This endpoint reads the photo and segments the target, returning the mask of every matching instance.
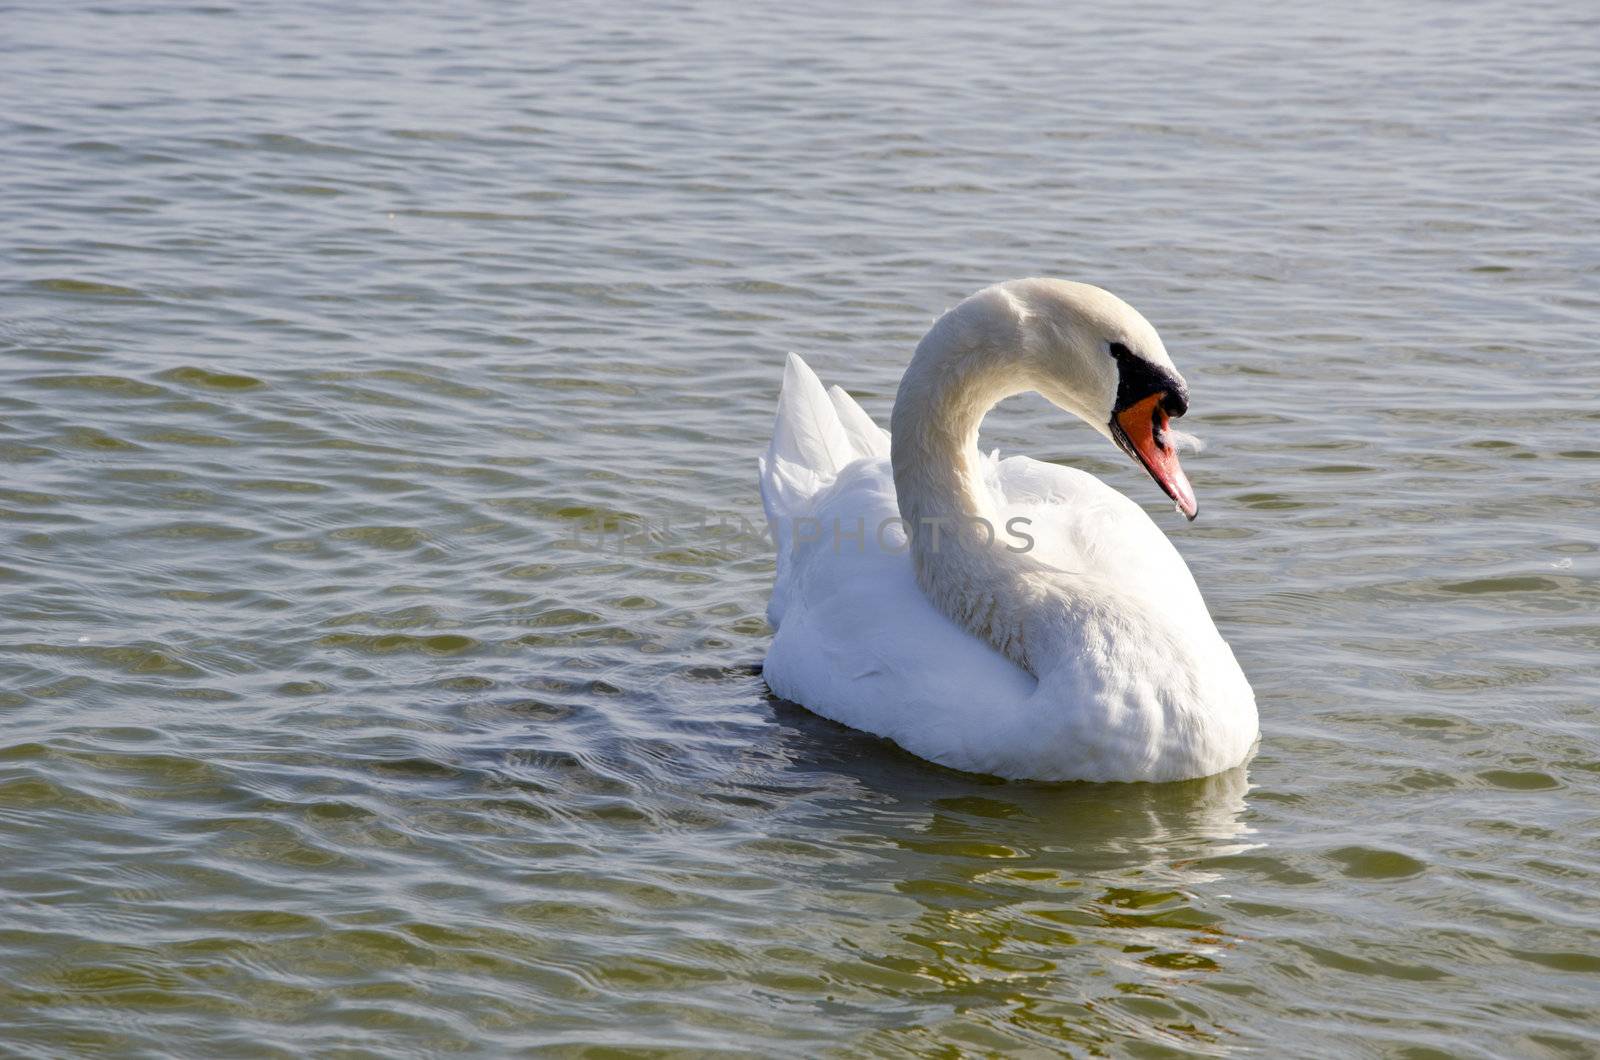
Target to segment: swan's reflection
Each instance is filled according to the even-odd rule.
[[[945,770],[778,702],[778,752],[791,779],[807,781],[806,813],[784,820],[788,837],[831,849],[837,856],[789,866],[795,886],[806,892],[807,933],[818,943],[828,933],[841,956],[829,976],[903,1001],[912,996],[949,1006],[942,1033],[981,1032],[1017,1043],[1035,1032],[1057,1040],[1102,1041],[1128,1034],[1185,1049],[1217,1050],[1228,1037],[1211,996],[1196,990],[1196,980],[1223,975],[1235,940],[1226,923],[1226,879],[1207,863],[1251,846],[1245,819],[1248,765],[1197,781],[1169,784],[1034,784],[1001,782]]]

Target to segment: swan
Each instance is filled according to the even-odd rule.
[[[1151,323],[1115,295],[1085,283],[1032,277],[1001,283],[975,293],[939,318],[918,345],[900,383],[887,433],[842,389],[825,387],[798,355],[788,355],[771,444],[758,463],[760,490],[778,561],[767,616],[774,633],[762,674],[772,692],[826,718],[889,739],[917,756],[959,770],[1034,781],[1170,781],[1210,776],[1246,761],[1258,737],[1258,717],[1251,686],[1216,627],[1185,561],[1140,506],[1086,472],[1021,456],[980,455],[976,437],[985,412],[1008,396],[1032,390],[1091,425],[1144,467],[1190,521],[1197,515],[1196,497],[1178,458],[1170,420],[1187,412],[1188,390]]]

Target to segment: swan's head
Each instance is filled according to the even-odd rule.
[[[1182,416],[1188,409],[1188,388],[1170,359],[1156,330],[1139,312],[1109,292],[1091,285],[1051,279],[1025,279],[998,285],[979,295],[999,300],[993,308],[1013,315],[1030,384],[1051,402],[1087,421],[1144,467],[1190,521],[1196,517],[1198,501],[1180,463],[1169,420]]]

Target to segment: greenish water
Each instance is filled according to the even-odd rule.
[[[1600,365],[1599,22],[1579,3],[1063,10],[712,5],[543,13],[538,5],[309,4],[12,5],[2,16],[5,170],[0,185],[0,1040],[11,1054],[432,1056],[645,1047],[774,1055],[1029,1052],[1136,1055],[1594,1056],[1600,1049]],[[765,445],[784,352],[793,348],[882,419],[910,349],[935,314],[989,281],[1038,273],[1097,281],[1155,321],[1191,385],[1201,521],[1186,527],[1150,483],[1090,430],[1027,398],[990,418],[990,443],[1083,466],[1148,504],[1188,559],[1260,697],[1264,741],[1247,770],[1172,787],[1004,784],[942,770],[766,697],[758,676],[771,557],[735,531],[759,516],[753,460]]]

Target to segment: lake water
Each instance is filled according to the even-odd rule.
[[[21,4],[1,15],[5,169],[0,188],[0,1037],[13,1055],[406,1056],[645,1046],[791,1056],[1063,1051],[1082,1055],[1595,1056],[1600,1046],[1600,63],[1600,20],[1582,3],[1061,6],[661,4],[638,10],[506,4]],[[759,678],[772,556],[740,528],[761,519],[754,478],[788,349],[885,420],[900,371],[930,319],[978,286],[1029,273],[1089,280],[1118,292],[1153,320],[1191,386],[1201,520],[1187,527],[1145,476],[1089,429],[1030,397],[989,418],[987,443],[1085,467],[1146,504],[1186,557],[1258,694],[1264,738],[1247,769],[1188,785],[1007,784],[941,769],[768,697]]]

